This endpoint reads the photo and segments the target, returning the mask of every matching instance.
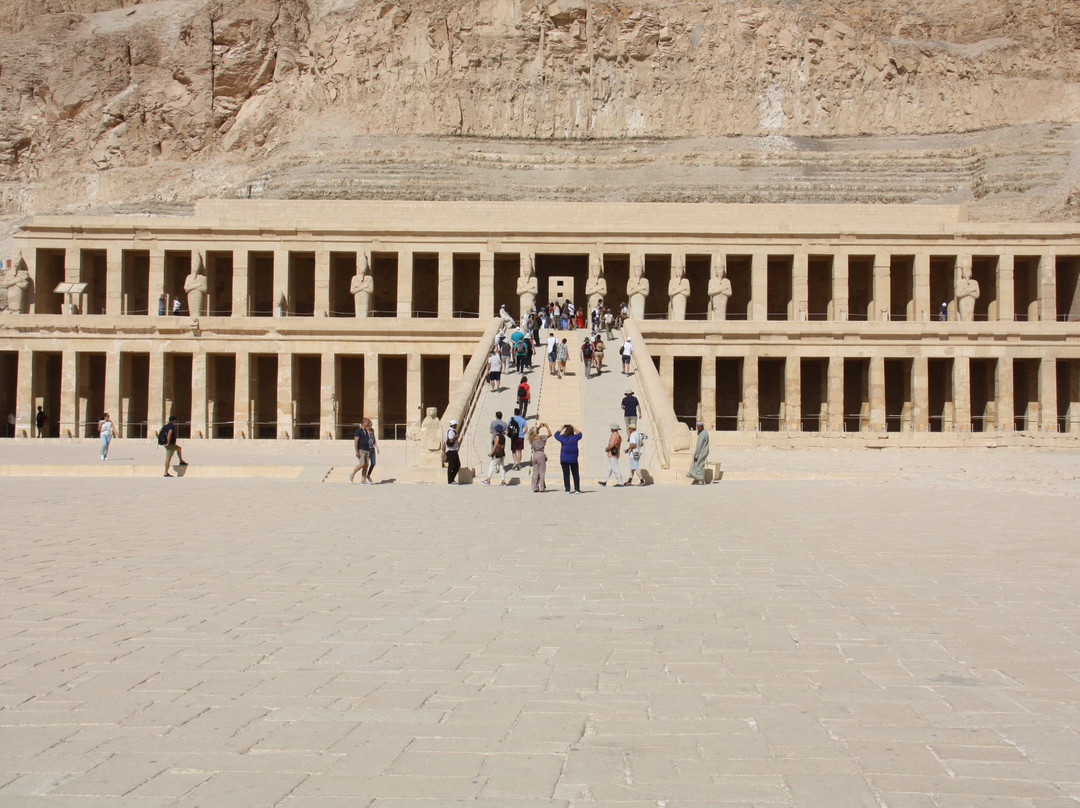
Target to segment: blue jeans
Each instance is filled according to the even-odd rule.
[[[102,435],[100,439],[101,441],[101,456],[104,460],[107,456],[110,442],[111,442],[111,435]]]

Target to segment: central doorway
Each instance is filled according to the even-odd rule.
[[[585,287],[588,276],[589,258],[588,254],[576,255],[553,255],[537,254],[535,260],[536,275],[538,280],[538,306],[559,299],[573,301],[577,307],[587,307],[585,296]]]

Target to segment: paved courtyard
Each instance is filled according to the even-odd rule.
[[[350,454],[348,443],[184,446],[192,465],[185,479],[162,480],[158,446],[118,441],[109,464],[94,463],[95,443],[1,441],[0,614],[0,807],[116,807],[442,808],[469,804],[494,808],[739,806],[820,808],[1075,808],[1080,802],[1080,452],[999,450],[952,452],[725,451],[714,439],[714,456],[725,462],[725,481],[709,487],[600,488],[587,479],[583,496],[477,486],[339,484]],[[295,470],[267,477],[199,472],[230,465]]]

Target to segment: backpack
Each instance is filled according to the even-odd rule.
[[[591,358],[593,355],[593,347],[591,342],[585,342],[582,347],[582,351],[583,357],[587,358]]]
[[[513,418],[509,422],[507,429],[507,435],[512,439],[517,439],[520,435],[520,429],[518,424]]]
[[[517,400],[524,400],[528,399],[528,391],[525,384],[520,384],[517,389]]]
[[[158,431],[157,440],[158,445],[163,446],[168,445],[169,435],[169,426],[165,425]]]

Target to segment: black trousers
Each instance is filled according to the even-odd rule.
[[[448,484],[454,482],[457,475],[461,467],[461,465],[458,451],[446,451],[447,471],[447,480]]]
[[[572,474],[574,486],[573,490],[580,491],[579,464],[576,462],[571,463],[561,462],[563,477],[565,491],[569,492],[571,490],[570,485],[570,478]]]

